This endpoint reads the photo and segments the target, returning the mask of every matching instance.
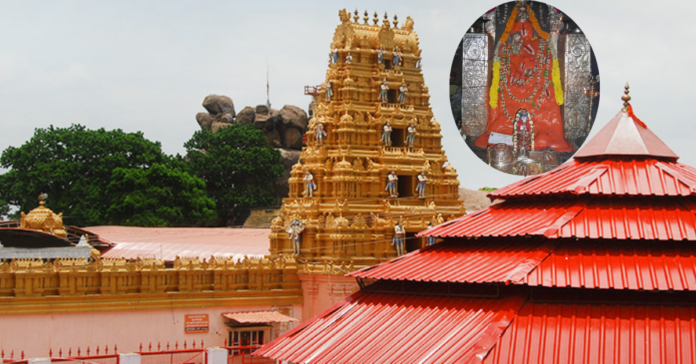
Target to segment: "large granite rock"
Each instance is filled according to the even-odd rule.
[[[255,114],[255,109],[251,107],[246,107],[240,111],[237,115],[236,120],[238,124],[245,125],[250,124],[254,122],[256,113]]]
[[[280,111],[280,115],[284,124],[291,126],[296,128],[303,133],[307,130],[308,120],[306,112],[300,108],[296,106],[290,105],[285,105]]]
[[[228,126],[233,125],[233,123],[224,122],[214,121],[211,126],[211,130],[213,133],[217,132],[220,128]]]
[[[196,115],[196,119],[202,130],[211,130],[211,127],[215,119],[213,116],[207,113],[199,113]]]
[[[232,99],[226,96],[214,95],[207,95],[203,102],[203,107],[211,114],[216,116],[220,115],[219,118],[224,118],[227,122],[232,122],[236,116],[234,105]]]
[[[283,140],[284,144],[283,144],[285,148],[297,150],[301,150],[303,143],[303,133],[294,127],[290,127],[285,131]]]
[[[270,129],[272,130],[265,130],[264,132],[268,141],[269,145],[270,145],[276,148],[280,148],[284,145],[282,145],[282,141],[280,135],[278,131],[274,129]]]

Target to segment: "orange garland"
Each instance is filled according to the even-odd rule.
[[[494,61],[493,70],[493,77],[489,94],[489,103],[492,108],[497,108],[498,91],[500,76],[500,61]],[[565,102],[560,80],[560,72],[557,58],[554,59],[552,69],[552,82],[554,86],[554,91],[558,105],[561,105]],[[512,11],[506,25],[505,29],[498,42],[498,47],[507,41],[511,30],[517,17],[517,6],[515,6]],[[529,4],[526,4],[527,11],[534,30],[535,30],[538,36],[545,40],[548,40],[549,34],[541,29],[534,13],[531,9]],[[496,57],[498,50],[496,47]],[[554,50],[554,58],[556,56]]]

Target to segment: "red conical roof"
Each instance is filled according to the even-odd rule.
[[[575,154],[574,158],[579,160],[590,157],[609,156],[645,156],[675,160],[679,158],[672,150],[640,121],[633,115],[630,104],[626,110],[619,112],[616,116]]]

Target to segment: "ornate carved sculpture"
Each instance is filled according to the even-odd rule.
[[[387,184],[385,188],[385,190],[389,192],[390,196],[390,197],[394,198],[398,197],[397,187],[398,181],[398,176],[396,175],[396,171],[391,171],[388,176],[387,179]]]

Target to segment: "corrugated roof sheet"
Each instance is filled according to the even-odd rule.
[[[445,242],[372,267],[366,268],[350,274],[356,278],[465,283],[478,282],[519,282],[545,258],[551,253],[554,243],[537,239],[522,241],[493,241],[477,240]]]
[[[616,289],[647,290],[696,290],[696,259],[694,252],[696,248],[680,243],[669,244],[641,243],[633,243],[629,245],[622,243],[588,241],[578,242],[573,241],[561,244],[528,275],[521,281],[532,286]]]
[[[560,200],[556,202],[518,202],[508,201],[450,221],[431,229],[421,232],[417,236],[462,237],[516,236],[545,236],[551,238],[633,239],[648,240],[696,240],[696,204],[684,200],[664,199],[659,200],[649,199],[608,198],[602,199],[595,198],[591,200],[572,199]]]
[[[101,256],[108,258],[117,258],[136,259],[140,257],[154,258],[172,262],[177,256],[182,257],[207,259],[212,256],[219,257],[231,257],[238,260],[246,256],[260,257],[269,253],[269,239],[270,229],[197,228],[153,228],[114,226],[95,226],[87,229],[117,244],[116,246]]]
[[[522,304],[522,298],[493,299],[370,293],[358,292],[335,306],[268,344],[254,353],[265,357],[299,363],[459,363],[478,356],[483,357],[489,351]]]
[[[619,159],[621,160],[583,161],[573,160],[549,172],[527,178],[502,188],[489,194],[490,199],[506,199],[524,196],[534,196],[560,194],[569,194],[580,195],[585,194],[604,195],[653,196],[683,196],[696,195],[696,169],[676,162],[664,161],[653,159],[643,159],[637,160]]]
[[[696,306],[634,305],[527,303],[520,310],[517,316],[485,359],[485,363],[651,363],[696,363]]]
[[[696,241],[696,208],[687,202],[681,203],[675,200],[665,200],[608,199],[592,201],[579,213],[565,224],[554,234],[550,234],[549,237],[569,237],[599,239],[665,240],[685,240]]]
[[[231,320],[233,320],[241,324],[252,323],[271,323],[298,322],[298,320],[292,317],[288,316],[276,311],[253,311],[249,312],[239,312],[223,313],[222,316]]]

